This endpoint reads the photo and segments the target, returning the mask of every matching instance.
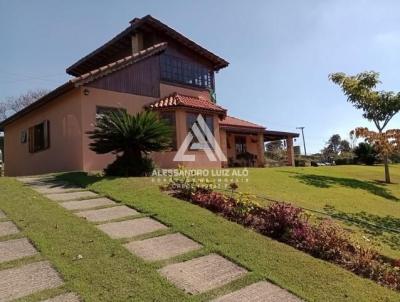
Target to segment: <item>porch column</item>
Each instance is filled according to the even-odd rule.
[[[265,166],[265,152],[264,141],[264,137],[263,133],[262,133],[258,135],[258,166],[263,167]]]
[[[290,136],[289,135],[286,139],[287,151],[287,156],[288,166],[295,166],[294,150],[293,145],[293,138]]]

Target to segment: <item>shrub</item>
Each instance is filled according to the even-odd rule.
[[[384,285],[393,289],[400,290],[400,271],[398,267],[394,267],[387,263],[383,262],[381,258],[377,252],[372,250],[363,248],[359,248],[349,259],[344,266],[345,267],[356,274],[375,281],[380,284]]]
[[[254,229],[261,233],[290,245],[315,257],[335,263],[360,276],[368,278],[393,289],[400,290],[400,260],[396,260],[391,263],[385,261],[376,251],[357,246],[353,243],[346,231],[332,221],[327,219],[317,224],[310,224],[308,215],[303,210],[288,203],[280,202],[274,202],[266,208],[260,206],[252,200],[252,196],[247,194],[239,193],[237,198],[233,197],[233,191],[237,189],[237,185],[231,186],[232,196],[227,196],[219,192],[215,192],[207,185],[199,185],[185,179],[173,181],[168,187],[173,188],[174,196],[187,200],[220,214],[227,218],[243,225]]]
[[[301,230],[296,229],[294,232],[293,240],[298,248],[307,252],[315,257],[340,263],[345,259],[348,253],[352,253],[355,249],[353,246],[349,237],[345,231],[331,220],[326,220],[316,225],[309,226],[309,224]]]
[[[311,161],[310,165],[313,167],[318,167],[319,166],[317,161]]]
[[[356,160],[360,163],[362,163],[368,165],[373,165],[378,159],[378,153],[372,145],[364,142],[362,142],[354,149],[354,153],[356,156]]]
[[[354,159],[352,158],[339,158],[335,159],[335,164],[338,165],[351,165],[355,163]]]
[[[303,229],[308,222],[306,221],[308,220],[303,210],[300,208],[295,207],[290,204],[281,202],[274,202],[263,211],[262,212],[262,217],[264,221],[264,225],[262,227],[261,232],[273,238],[283,240],[289,240],[292,236],[294,229],[299,230]]]
[[[120,176],[147,176],[151,175],[151,174],[154,169],[154,164],[152,159],[145,157],[136,159],[136,158],[125,156],[117,156],[116,160],[107,166],[104,171],[107,175]]]
[[[261,207],[256,203],[252,201],[252,196],[248,194],[240,193],[238,193],[238,197],[234,199],[232,197],[231,201],[232,201],[234,205],[233,209],[233,213],[232,213],[236,219],[240,219],[249,220],[247,216],[254,212],[255,211]]]
[[[165,121],[159,119],[158,115],[154,112],[150,111],[140,112],[135,115],[131,115],[123,110],[116,112],[110,112],[101,116],[96,122],[95,129],[86,133],[92,141],[89,145],[90,149],[99,154],[104,154],[111,153],[118,154],[116,160],[105,169],[106,174],[116,176],[144,176],[150,173],[153,169],[153,163],[147,156],[150,152],[161,151],[169,148],[171,143],[171,128],[167,125]]]
[[[295,166],[298,167],[306,167],[307,165],[307,161],[303,159],[295,159]]]
[[[220,213],[228,217],[232,216],[234,205],[231,198],[229,198],[224,195],[220,193],[214,192],[209,192],[201,190],[197,190],[191,197],[191,201],[200,205],[212,211]]]

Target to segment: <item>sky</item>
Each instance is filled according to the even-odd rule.
[[[380,71],[382,83],[378,89],[400,91],[400,1],[341,1],[313,1],[267,1],[213,1],[209,0],[197,1],[151,1],[117,1],[90,1],[0,0],[0,101],[10,96],[16,96],[30,89],[43,88],[52,89],[71,78],[65,72],[66,68],[113,37],[128,26],[131,19],[150,14],[231,63],[228,67],[219,71],[216,78],[217,102],[228,109],[228,114],[263,125],[272,130],[296,132],[296,127],[304,126],[306,144],[308,153],[320,151],[331,135],[337,133],[347,139],[349,131],[361,125],[373,128],[373,124],[362,118],[362,112],[353,108],[339,88],[328,80],[329,73],[341,71],[350,74],[371,70]],[[388,128],[400,128],[400,113],[389,123]],[[301,137],[296,143],[302,145]]]

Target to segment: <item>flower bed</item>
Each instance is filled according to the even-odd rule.
[[[245,194],[237,193],[233,194],[237,188],[236,184],[231,184],[232,194],[228,195],[213,191],[210,185],[200,185],[184,180],[175,180],[167,186],[160,188],[170,192],[173,196],[199,205],[223,216],[228,219],[253,229],[262,234],[290,245],[313,256],[336,264],[358,275],[372,280],[380,284],[396,290],[400,290],[400,260],[389,262],[377,252],[371,249],[359,246],[352,241],[346,231],[332,221],[327,219],[317,223],[311,223],[307,214],[303,209],[296,207],[289,203],[281,202],[274,202],[267,207],[263,207],[252,201],[252,196]]]

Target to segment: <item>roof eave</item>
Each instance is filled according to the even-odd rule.
[[[122,39],[129,35],[133,34],[138,28],[146,23],[146,22],[155,24],[167,30],[171,37],[177,40],[188,47],[193,47],[195,51],[202,55],[212,62],[214,67],[215,71],[217,71],[228,66],[229,62],[220,57],[204,48],[195,42],[186,37],[150,15],[148,15],[142,18],[136,18],[131,21],[131,25],[123,31],[110,40],[87,55],[83,57],[73,64],[66,69],[67,73],[73,76],[78,76],[84,73],[80,72],[79,71],[83,64],[89,60],[93,59],[95,56]]]
[[[136,18],[130,22],[132,25],[136,25],[138,29],[139,27],[147,22],[154,25],[154,24],[165,31],[173,38],[190,48],[191,47],[195,48],[197,52],[206,57],[211,61],[218,62],[213,64],[216,71],[226,67],[230,64],[227,61],[203,47],[167,25],[155,18],[150,15],[146,15],[145,17],[141,18]]]
[[[86,61],[92,58],[99,53],[119,40],[130,34],[134,31],[135,27],[132,23],[131,25],[124,30],[118,34],[113,38],[104,44],[88,54],[80,59],[76,62],[67,68],[66,71],[69,74],[73,76],[78,76],[82,73],[80,73],[75,69],[79,69],[80,65],[81,65]]]
[[[241,126],[237,125],[228,125],[220,124],[220,128],[222,129],[235,131],[236,130],[242,130],[258,132],[263,132],[267,129],[261,127],[257,128],[258,127]]]
[[[124,68],[129,65],[137,63],[148,58],[159,54],[166,49],[168,44],[165,41],[164,43],[160,43],[152,46],[146,49],[140,51],[134,54],[119,60],[98,68],[82,75],[71,80],[75,85],[79,86],[83,84],[86,84],[95,80],[102,77],[106,76],[116,71]]]

